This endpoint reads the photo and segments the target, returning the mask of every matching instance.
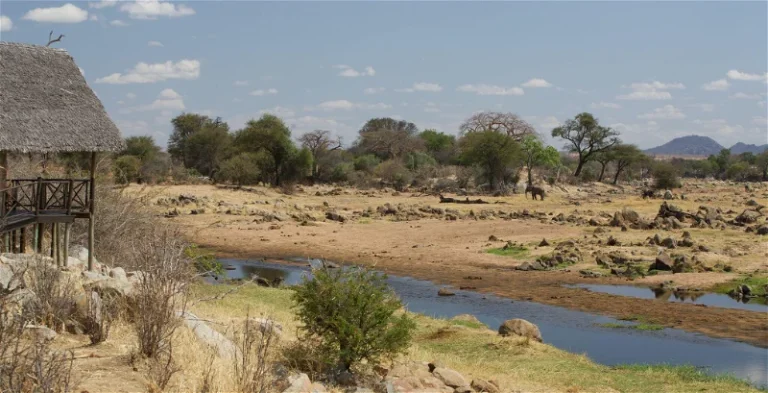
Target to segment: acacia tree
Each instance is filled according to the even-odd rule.
[[[552,130],[552,136],[566,140],[570,144],[569,151],[578,154],[578,161],[577,168],[574,173],[574,176],[579,176],[584,165],[595,157],[596,154],[603,152],[609,149],[621,141],[616,137],[620,134],[610,128],[601,126],[596,118],[592,114],[584,112],[577,115],[572,119],[566,120],[563,126],[558,127]]]
[[[321,130],[317,130],[303,134],[299,139],[302,146],[311,152],[313,160],[311,175],[314,180],[318,174],[318,168],[319,162],[328,152],[340,149],[342,148],[341,138],[331,139],[331,131]]]
[[[762,174],[762,181],[768,181],[768,149],[756,156],[755,162],[757,166],[760,170]]]
[[[418,130],[415,124],[402,120],[397,120],[390,118],[375,118],[370,120],[359,130],[359,137],[356,143],[356,148],[365,153],[373,154],[382,159],[388,159],[399,158],[411,152],[421,150],[423,146],[423,141],[416,137]]]
[[[443,165],[452,163],[455,159],[456,155],[456,136],[443,133],[433,129],[426,129],[419,134],[419,138],[423,140],[427,151],[436,161]]]
[[[263,172],[270,172],[274,185],[279,186],[283,176],[292,157],[297,151],[290,138],[290,130],[280,118],[270,114],[265,114],[258,120],[251,120],[247,123],[245,128],[237,132],[235,136],[235,145],[242,151],[257,153],[261,153],[259,169]]]
[[[502,133],[516,141],[520,142],[525,136],[535,134],[535,128],[515,114],[511,113],[506,113],[486,111],[474,114],[460,125],[460,131],[464,134],[473,132],[492,131]]]
[[[616,164],[616,172],[613,181],[613,185],[617,184],[620,175],[626,168],[647,158],[637,146],[629,144],[617,144],[612,150],[612,157]]]
[[[223,123],[220,118],[211,119],[207,116],[193,113],[184,113],[170,120],[173,126],[173,131],[169,138],[168,145],[168,152],[174,160],[181,163],[186,167],[192,167],[193,163],[194,155],[187,150],[187,140],[195,133],[210,125],[219,126],[227,123]]]
[[[521,145],[522,151],[524,155],[528,173],[528,185],[533,185],[532,169],[536,166],[555,166],[559,164],[560,160],[560,156],[557,150],[551,146],[544,147],[544,145],[540,139],[534,135],[528,135],[523,138]]]

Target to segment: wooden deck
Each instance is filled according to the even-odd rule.
[[[0,234],[19,229],[35,224],[58,223],[71,223],[77,218],[89,218],[92,194],[92,182],[87,179],[39,179],[11,179],[10,187],[0,191]]]

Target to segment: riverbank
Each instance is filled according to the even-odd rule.
[[[625,208],[633,209],[642,217],[654,217],[659,208],[659,201],[645,201],[630,193],[602,185],[598,192],[583,189],[549,195],[546,201],[534,203],[520,195],[497,198],[484,197],[490,205],[452,205],[463,219],[436,218],[422,211],[447,208],[431,196],[370,191],[342,190],[317,187],[303,189],[289,196],[268,188],[240,190],[219,189],[212,186],[176,186],[141,189],[146,195],[153,192],[167,199],[154,205],[158,212],[169,212],[168,199],[191,194],[197,201],[191,205],[172,205],[170,219],[181,226],[191,240],[223,256],[248,257],[259,255],[278,257],[312,257],[377,267],[387,273],[418,278],[456,287],[471,286],[474,290],[520,300],[526,300],[619,318],[641,316],[655,324],[768,347],[768,324],[764,313],[640,299],[563,287],[564,284],[627,284],[627,278],[614,276],[594,263],[594,252],[620,252],[650,263],[658,251],[644,241],[660,231],[636,230],[621,231],[617,228],[552,221],[560,213],[586,217],[612,214]],[[679,248],[673,251],[694,255],[708,267],[729,265],[727,270],[649,276],[634,280],[633,284],[657,285],[671,279],[678,285],[703,289],[736,280],[747,274],[766,275],[765,255],[767,242],[756,234],[734,230],[686,228],[661,231],[661,235],[679,238],[685,229],[710,251],[702,252]],[[575,240],[585,256],[580,262],[555,271],[515,271],[521,263],[552,252],[557,242]],[[690,187],[686,201],[674,201],[684,209],[695,211],[704,198],[732,210],[741,209],[736,187],[719,186]],[[508,240],[529,249],[527,259],[490,254],[488,250],[503,246]],[[479,216],[489,209],[499,215],[534,209],[531,216],[514,219]],[[602,277],[589,279],[578,273],[582,270],[598,271]],[[399,211],[398,215],[388,215],[386,206]],[[606,246],[612,236],[620,245]],[[538,246],[544,237],[552,246]],[[376,215],[382,206],[384,215]],[[532,216],[538,211],[544,216]],[[470,276],[482,279],[467,280]]]

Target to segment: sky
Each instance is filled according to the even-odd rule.
[[[676,137],[694,134],[709,136],[728,148],[736,142],[767,144],[766,93],[768,78],[768,2],[360,2],[150,1],[50,2],[0,1],[0,40],[46,45],[49,31],[66,36],[51,46],[68,50],[124,136],[151,135],[163,147],[172,130],[170,119],[185,111],[220,117],[234,130],[265,113],[277,114],[288,124],[294,137],[316,129],[330,130],[351,145],[363,123],[372,117],[392,117],[413,122],[421,129],[432,128],[456,135],[462,121],[477,111],[513,112],[531,123],[548,142],[562,148],[562,142],[550,139],[551,129],[582,112],[592,112],[602,123],[620,132],[622,140],[648,149]]]

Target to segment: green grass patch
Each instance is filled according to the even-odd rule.
[[[523,246],[520,246],[507,244],[503,247],[489,249],[485,252],[495,255],[515,258],[518,259],[527,258],[529,255],[529,249]]]
[[[765,289],[768,284],[768,276],[762,275],[750,275],[748,276],[744,276],[724,283],[718,284],[712,288],[712,291],[718,293],[726,294],[740,285],[747,284],[752,290],[752,294],[759,296],[764,296],[766,293]]]
[[[646,331],[657,331],[662,330],[666,327],[664,326],[649,320],[643,316],[639,315],[631,315],[617,318],[622,321],[635,322],[634,324],[625,324],[612,322],[608,323],[599,324],[597,325],[606,328],[625,329],[632,329]]]
[[[460,326],[469,328],[474,329],[489,329],[487,328],[489,327],[482,323],[478,322],[471,321],[465,320],[449,320],[450,323],[455,326]]]
[[[689,365],[671,365],[659,364],[655,365],[637,364],[629,364],[625,365],[618,365],[612,368],[616,370],[622,370],[641,373],[662,373],[672,375],[679,380],[691,383],[720,384],[729,384],[735,386],[739,386],[743,389],[755,389],[746,382],[730,374],[713,374],[704,372],[701,368]],[[758,391],[768,392],[765,388]]]

